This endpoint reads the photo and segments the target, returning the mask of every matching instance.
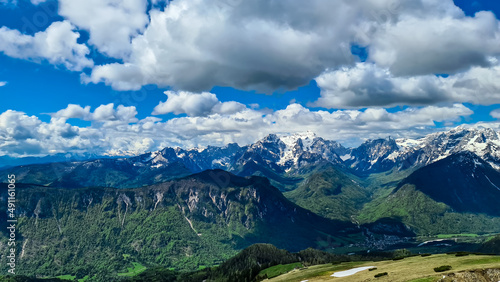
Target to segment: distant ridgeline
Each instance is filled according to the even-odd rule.
[[[63,275],[80,278],[134,276],[145,270],[161,267],[163,275],[170,275],[168,269],[179,271],[192,271],[221,264],[252,244],[267,243],[292,252],[298,252],[310,247],[339,254],[372,252],[399,248],[411,244],[416,235],[433,236],[443,234],[500,234],[500,207],[495,199],[500,199],[500,139],[498,133],[489,129],[470,129],[458,128],[447,132],[432,134],[419,140],[391,139],[369,140],[357,148],[346,148],[334,141],[328,141],[311,134],[284,136],[270,135],[254,144],[242,147],[232,143],[225,147],[186,150],[169,148],[131,158],[100,159],[16,166],[0,170],[0,179],[7,184],[7,174],[15,174],[17,183],[16,216],[18,221],[16,250],[19,274],[52,277]],[[0,196],[0,262],[2,271],[6,272],[7,238],[7,185],[3,184]]]

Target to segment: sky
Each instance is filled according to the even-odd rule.
[[[221,146],[230,143],[249,144],[271,133],[290,134],[311,131],[324,138],[338,141],[347,146],[355,146],[368,139],[391,137],[396,138],[415,138],[461,125],[500,128],[500,2],[491,0],[472,1],[460,0],[287,0],[216,0],[212,1],[192,0],[0,0],[0,154],[13,157],[40,156],[62,153],[89,153],[101,155],[133,155],[168,147],[184,147]]]

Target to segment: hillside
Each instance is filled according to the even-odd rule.
[[[175,162],[159,167],[140,165],[133,159],[101,159],[84,161],[26,165],[7,169],[4,173],[16,175],[16,179],[21,183],[41,185],[53,187],[66,188],[102,187],[129,188],[150,185],[167,181],[183,176],[193,174],[183,163]]]
[[[500,173],[475,155],[468,152],[456,154],[417,170],[401,182],[391,193],[382,196],[365,205],[359,217],[360,222],[368,222],[387,217],[397,218],[414,229],[419,234],[430,234],[483,233],[500,232],[500,208],[496,201],[500,196],[500,190],[496,189],[500,182]]]
[[[449,206],[454,210],[458,212],[464,212],[479,213],[494,216],[500,216],[500,207],[497,199],[500,199],[500,173],[472,152],[461,152],[429,165],[418,170],[401,182],[400,187],[407,184],[414,185],[418,191],[422,192],[437,202],[441,202]]]
[[[269,280],[270,282],[307,281],[311,282],[322,281],[371,281],[418,282],[455,281],[465,282],[488,281],[498,281],[500,274],[498,267],[500,260],[499,256],[474,255],[460,256],[455,256],[455,254],[440,254],[423,257],[419,255],[399,260],[372,261],[370,262],[350,262],[339,264],[330,264],[318,265],[298,270],[294,270],[288,273]],[[489,270],[490,280],[474,280],[474,278],[488,277],[488,274],[484,275],[470,276],[473,279],[466,280],[462,279],[454,280],[447,278],[449,280],[439,280],[444,276],[452,275],[456,277],[458,273],[469,272],[474,273],[477,268],[480,271]],[[349,276],[332,278],[331,275],[337,272],[353,269],[358,267],[364,267],[377,268],[371,271],[365,270]],[[442,266],[447,265],[451,266],[451,270],[438,273],[433,270],[436,267]],[[377,278],[374,276],[377,274],[387,272],[387,275]]]
[[[479,250],[482,252],[487,253],[491,253],[500,255],[500,235],[498,235],[494,237],[482,244]]]
[[[271,243],[280,248],[296,251],[317,246],[323,241],[334,242],[340,237],[345,242],[356,243],[346,237],[351,232],[358,232],[352,224],[325,219],[288,201],[278,190],[270,185],[267,179],[259,177],[242,178],[219,170],[214,170],[156,185],[133,189],[93,188],[75,189],[62,189],[32,186],[18,186],[19,245],[18,252],[23,267],[21,274],[34,274],[52,276],[67,274],[82,273],[105,275],[126,271],[126,266],[135,261],[149,266],[160,265],[181,270],[192,270],[220,263],[232,256],[238,251],[254,243]],[[6,207],[5,189],[3,188],[0,208]],[[6,245],[1,243],[1,250],[5,251]],[[1,209],[2,218],[7,213]],[[2,243],[7,239],[3,234]]]
[[[295,190],[285,193],[286,197],[298,205],[308,209],[320,215],[328,218],[347,221],[351,221],[353,216],[357,215],[358,211],[362,208],[363,204],[369,201],[369,192],[358,184],[342,172],[331,165],[326,165],[310,175]]]

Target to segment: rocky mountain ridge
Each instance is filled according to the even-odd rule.
[[[65,179],[76,179],[81,173],[85,174],[104,166],[113,171],[102,175],[101,179],[114,178],[122,179],[116,183],[108,185],[105,181],[94,185],[90,180],[78,185],[83,187],[97,185],[120,187],[131,187],[151,184],[210,169],[221,169],[245,176],[256,174],[265,176],[271,179],[284,176],[289,177],[302,174],[305,169],[324,163],[330,163],[350,173],[363,177],[374,173],[423,167],[456,153],[467,151],[476,154],[496,169],[500,169],[500,134],[489,128],[470,128],[458,127],[449,131],[434,133],[419,139],[395,139],[391,138],[368,140],[356,148],[346,148],[336,141],[326,140],[310,132],[291,135],[281,135],[271,134],[253,144],[242,146],[234,143],[221,147],[210,146],[200,149],[165,148],[159,151],[146,153],[135,157],[112,159],[102,159],[22,166],[8,169],[18,175],[23,182],[50,185],[65,183]],[[35,182],[31,182],[34,175],[38,175]],[[138,177],[148,177],[133,181]]]

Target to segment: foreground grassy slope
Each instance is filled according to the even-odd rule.
[[[320,281],[348,281],[417,281],[436,281],[444,275],[461,271],[483,268],[500,268],[500,256],[473,255],[458,257],[454,255],[440,254],[424,257],[418,256],[406,258],[402,260],[395,260],[372,262],[352,262],[335,265],[330,264],[313,266],[306,268],[292,271],[288,273],[269,280],[273,282],[288,282],[308,280],[309,282]],[[332,278],[331,275],[335,272],[363,266],[375,266],[377,269],[373,271],[366,270],[350,276],[341,278]],[[451,270],[441,273],[435,273],[434,268],[443,265],[448,265],[453,266]],[[373,277],[378,273],[382,273],[387,272],[387,276],[377,278]]]

